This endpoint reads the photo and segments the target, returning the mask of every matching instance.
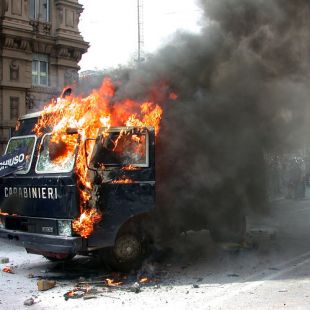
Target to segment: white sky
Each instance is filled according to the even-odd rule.
[[[90,43],[90,47],[88,51],[83,57],[79,64],[82,70],[102,69],[114,67],[120,64],[125,64],[132,59],[137,57],[138,34],[137,27],[137,0],[78,0],[84,7],[84,11],[81,16],[79,28],[85,40]],[[195,0],[143,0],[144,14],[144,52],[151,53],[155,51],[169,39],[177,29],[183,29],[194,32],[199,32],[199,21],[201,12],[197,5]]]

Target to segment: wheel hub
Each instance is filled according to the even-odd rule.
[[[141,244],[139,240],[135,236],[131,235],[125,235],[118,238],[115,245],[114,250],[115,255],[118,261],[125,262],[132,261],[139,257],[141,253]]]

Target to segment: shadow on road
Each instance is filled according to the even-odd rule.
[[[309,276],[308,272],[294,273],[294,264],[298,267],[298,263],[310,258],[310,233],[308,219],[310,215],[310,201],[299,201],[279,200],[273,204],[271,215],[266,218],[249,218],[248,236],[246,246],[240,249],[228,250],[213,242],[208,231],[194,232],[189,232],[180,236],[167,244],[166,250],[152,256],[144,262],[141,269],[125,276],[111,272],[97,258],[77,256],[71,261],[53,263],[46,261],[28,265],[28,269],[35,271],[45,269],[43,273],[34,274],[34,277],[53,279],[60,281],[99,283],[107,278],[121,278],[124,283],[131,284],[144,277],[148,278],[148,285],[159,285],[163,286],[176,285],[191,285],[195,287],[202,285],[223,285],[229,283],[239,283],[255,281],[265,278],[287,279],[296,277],[300,278]]]

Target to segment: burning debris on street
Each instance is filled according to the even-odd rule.
[[[14,273],[11,267],[4,267],[2,270],[3,272],[8,273],[14,274]]]
[[[133,278],[125,274],[112,273],[110,277],[99,277],[94,280],[84,281],[79,281],[74,289],[67,292],[64,296],[66,300],[70,299],[83,298],[85,299],[96,298],[99,296],[107,296],[111,298],[116,298],[107,294],[117,290],[136,293],[140,293],[143,289],[143,285],[145,287],[149,285],[156,285],[159,279],[153,279],[146,276],[141,275],[135,282]]]

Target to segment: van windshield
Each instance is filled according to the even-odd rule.
[[[78,141],[77,135],[70,136],[70,145],[67,144],[61,141],[55,142],[52,139],[52,134],[46,134],[43,138],[41,143],[39,156],[36,167],[36,173],[50,173],[69,172],[73,170],[76,155],[77,139]]]
[[[21,136],[19,137],[14,137],[9,140],[5,153],[6,154],[12,153],[19,150],[23,150],[23,151],[25,155],[25,163],[26,161],[24,168],[18,172],[16,173],[27,173],[30,169],[31,164],[34,151],[35,141],[36,143],[36,137],[34,136]]]

